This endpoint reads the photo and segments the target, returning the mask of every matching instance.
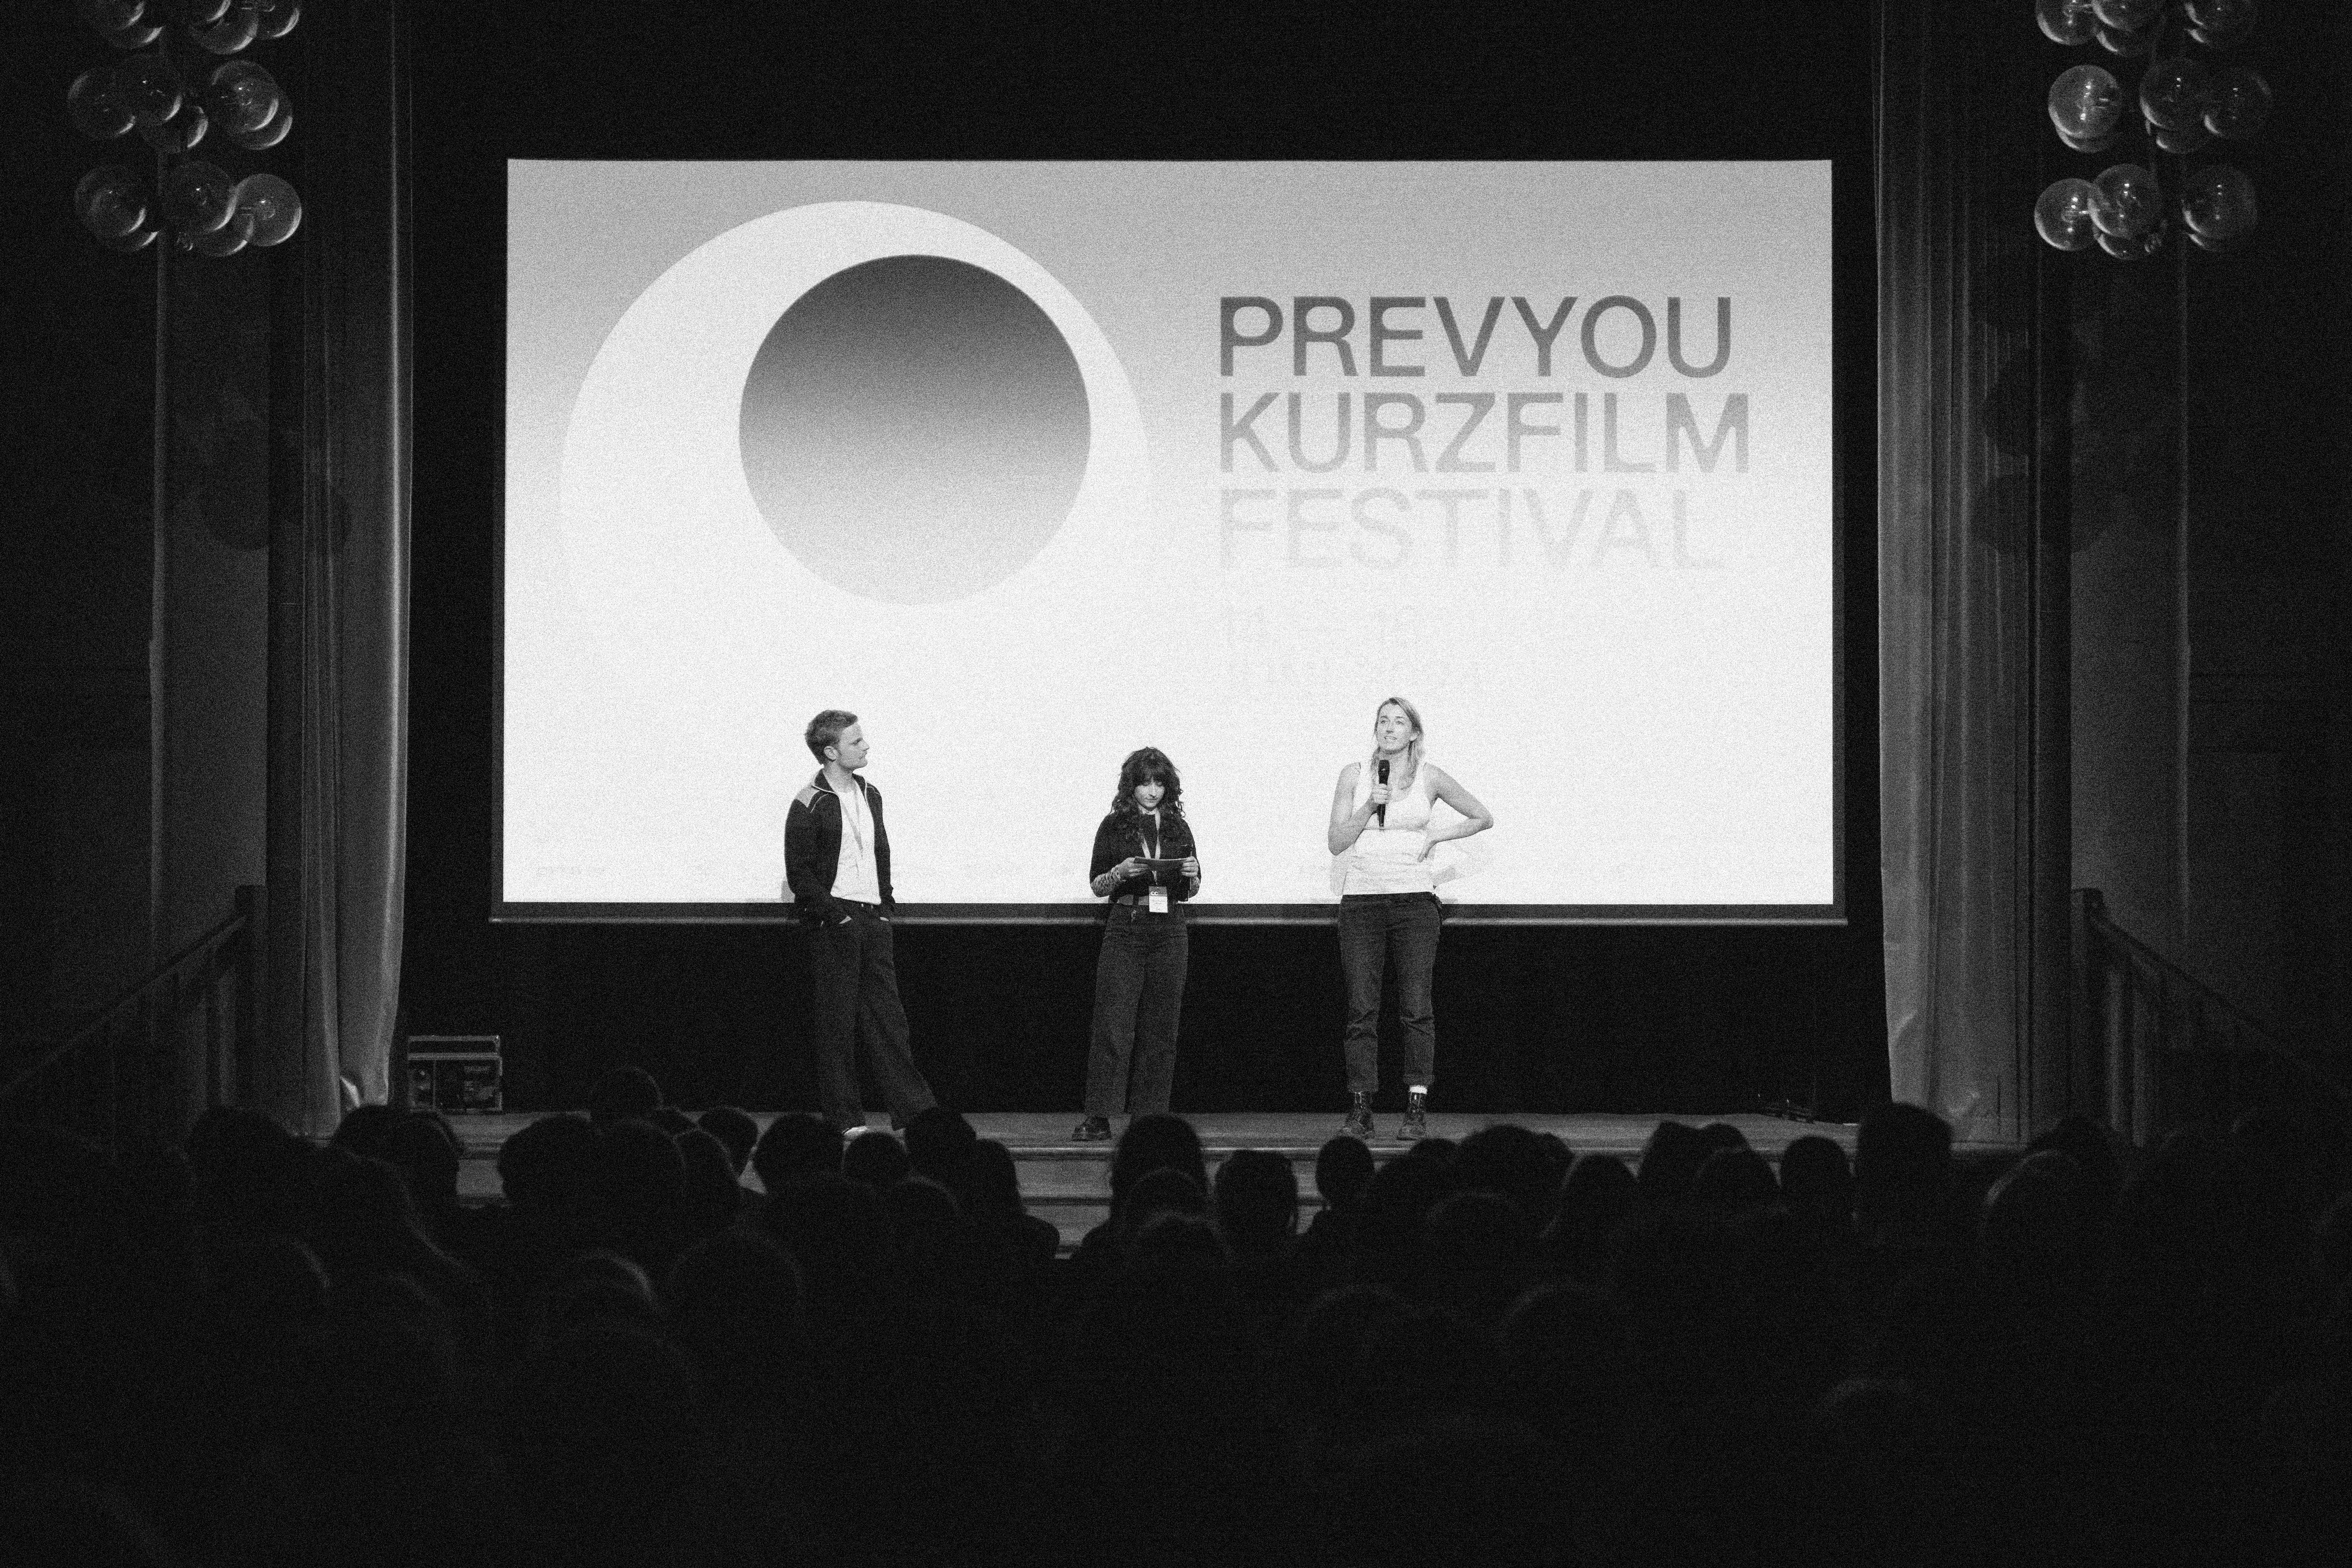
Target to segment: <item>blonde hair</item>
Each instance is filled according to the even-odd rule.
[[[1424,731],[1422,719],[1412,703],[1400,696],[1385,698],[1375,709],[1373,748],[1367,763],[1366,780],[1375,777],[1379,752],[1378,728],[1381,713],[1391,704],[1402,710],[1412,727],[1412,736],[1405,750],[1405,766],[1402,777],[1391,779],[1391,788],[1401,787],[1416,777],[1423,755]]]

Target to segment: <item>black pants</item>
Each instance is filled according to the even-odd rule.
[[[1369,1093],[1378,1089],[1378,1020],[1384,972],[1391,958],[1397,969],[1400,1023],[1406,1052],[1408,1085],[1433,1085],[1434,1031],[1432,984],[1442,912],[1434,893],[1344,895],[1340,903],[1337,928],[1349,1002],[1344,1053],[1349,1091]]]
[[[862,1037],[895,1128],[937,1103],[910,1054],[908,1026],[896,983],[892,925],[877,906],[835,900],[844,917],[817,927],[811,934],[811,963],[814,1005],[814,1037],[821,1112],[833,1126],[845,1129],[865,1123],[855,1047]]]
[[[1110,905],[1098,961],[1084,1109],[1088,1117],[1160,1112],[1168,1110],[1188,958],[1187,921],[1180,905],[1162,916],[1133,905]]]

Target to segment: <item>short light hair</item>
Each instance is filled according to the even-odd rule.
[[[858,722],[857,715],[846,710],[829,709],[818,713],[809,723],[804,731],[804,740],[813,755],[820,762],[824,762],[825,749],[838,744],[845,731]]]

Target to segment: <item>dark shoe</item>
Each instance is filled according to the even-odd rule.
[[[1107,1117],[1087,1116],[1078,1123],[1070,1135],[1072,1141],[1078,1142],[1108,1142],[1114,1136]]]
[[[1413,1095],[1409,1098],[1408,1106],[1399,1130],[1399,1139],[1409,1142],[1423,1139],[1428,1135],[1425,1115],[1425,1098],[1420,1095]]]
[[[1372,1121],[1369,1104],[1369,1094],[1354,1092],[1351,1096],[1351,1107],[1339,1131],[1342,1135],[1351,1136],[1369,1142],[1374,1138]]]

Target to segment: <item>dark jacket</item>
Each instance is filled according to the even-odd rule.
[[[1139,815],[1113,811],[1106,816],[1097,831],[1088,878],[1090,883],[1129,856],[1146,857]],[[1163,809],[1159,858],[1181,858],[1199,853],[1189,824],[1183,816]],[[1112,889],[1108,897],[1140,893],[1156,880],[1169,889],[1171,901],[1183,901],[1192,897],[1191,883],[1179,870],[1132,876]]]
[[[841,802],[821,769],[810,784],[798,792],[788,812],[785,829],[786,884],[802,921],[819,925],[838,918],[831,893],[837,870],[843,826]],[[863,791],[874,831],[874,864],[883,908],[895,909],[890,873],[890,852],[879,790],[853,774],[853,779]]]

